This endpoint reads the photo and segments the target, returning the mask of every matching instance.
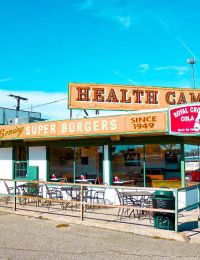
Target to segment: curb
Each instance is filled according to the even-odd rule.
[[[61,223],[65,223],[75,225],[79,225],[98,228],[110,230],[120,232],[124,232],[133,234],[138,235],[146,236],[154,238],[159,239],[173,240],[183,242],[188,242],[191,240],[183,233],[178,233],[174,231],[155,229],[147,227],[140,226],[140,227],[133,225],[129,225],[122,223],[117,223],[103,222],[105,221],[99,222],[94,222],[96,221],[91,222],[86,220],[81,221],[77,219],[63,219],[63,217],[60,217],[51,215],[41,214],[43,215],[33,212],[27,212],[15,211],[7,209],[0,209],[0,211],[9,213],[28,217],[32,217],[42,219],[46,219],[57,222]],[[27,214],[30,213],[32,214]]]

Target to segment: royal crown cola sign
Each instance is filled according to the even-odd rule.
[[[195,135],[200,134],[200,104],[188,104],[190,105],[185,105],[179,106],[172,108],[169,109],[169,132],[172,134],[192,135],[194,134]]]

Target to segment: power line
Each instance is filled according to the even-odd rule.
[[[32,106],[25,109],[31,109],[31,111],[34,107],[35,108],[47,105],[56,103],[61,101],[68,100],[68,98],[64,98],[62,99],[56,100],[49,102],[33,106]],[[80,110],[78,114],[76,115],[76,119],[80,114],[81,113],[84,111],[84,114],[85,112],[86,116],[90,116],[89,115],[86,110]],[[98,112],[95,113],[98,114]]]
[[[29,107],[30,109],[43,106],[55,103],[66,100],[68,100],[68,98],[64,98],[62,99],[56,100],[49,102],[37,105]]]

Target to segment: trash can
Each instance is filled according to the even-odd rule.
[[[175,208],[175,198],[172,191],[168,191],[158,190],[153,195],[152,201],[153,203],[153,208],[168,209],[174,210]],[[154,228],[169,230],[175,230],[175,214],[173,213],[167,213],[157,212],[153,214],[154,220]]]

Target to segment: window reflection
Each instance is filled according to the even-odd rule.
[[[73,164],[74,152],[74,148],[72,147],[50,147],[49,150],[49,179],[51,179],[53,175],[54,176],[57,178],[64,178],[68,180],[68,181],[72,181],[73,179]]]
[[[134,179],[137,175],[137,185],[143,186],[143,181],[142,170],[143,166],[144,154],[143,145],[115,145],[117,146],[112,146],[112,177],[118,177],[125,180]]]
[[[75,150],[75,178],[80,178],[81,175],[83,175],[87,178],[102,178],[103,174],[102,165],[102,147],[100,146],[85,146],[83,147],[76,147]]]
[[[163,145],[155,144],[150,144],[145,146],[145,150],[146,152],[145,156],[146,162],[146,174],[147,178],[150,178],[151,182],[151,186],[155,187],[164,185],[169,186],[170,184],[166,182],[169,181],[180,181],[181,177],[180,160],[181,157],[180,146],[179,144],[167,144]]]
[[[189,182],[200,182],[200,150],[198,145],[192,145],[186,144],[185,147],[185,165],[186,181]]]
[[[135,180],[135,186],[143,186],[144,182],[146,183],[146,186],[152,186],[156,187],[168,185],[167,181],[180,181],[181,177],[181,159],[180,144],[168,144],[164,145],[156,144],[148,144],[144,146],[142,145],[120,145],[112,146],[112,174],[113,178],[116,176],[125,179],[131,178]],[[144,166],[145,168],[145,181],[144,178]]]
[[[49,179],[66,179],[71,182],[75,179],[80,177],[81,175],[85,175],[86,178],[102,178],[103,174],[102,161],[102,146],[86,146],[82,147],[49,147]]]

